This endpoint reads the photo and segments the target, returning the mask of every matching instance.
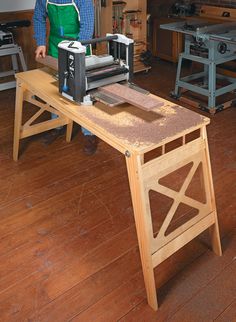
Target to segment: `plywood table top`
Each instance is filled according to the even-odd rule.
[[[128,150],[135,153],[141,154],[150,151],[159,146],[173,140],[175,138],[200,128],[204,125],[208,124],[210,120],[207,118],[173,103],[163,99],[164,105],[149,112],[142,110],[127,103],[116,107],[108,107],[101,103],[90,106],[79,105],[66,99],[59,93],[57,81],[54,79],[50,69],[45,68],[43,69],[38,69],[16,74],[17,80],[30,91],[77,123],[86,128],[106,142],[118,150],[123,153]]]

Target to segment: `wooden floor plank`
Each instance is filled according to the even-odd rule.
[[[79,283],[101,270],[125,254],[131,249],[137,248],[137,242],[134,227],[132,227],[101,244],[84,254],[83,253],[83,247],[78,247],[71,249],[71,253],[70,260],[67,261],[66,253],[60,253],[60,261],[55,261],[54,259],[57,254],[53,253],[48,257],[42,256],[42,261],[36,272],[28,276],[25,280],[21,280],[8,289],[1,293],[1,297],[0,304],[2,308],[2,314],[3,314],[10,318],[9,304],[9,300],[14,299],[14,303],[21,306],[22,302],[22,297],[19,295],[24,291],[27,298],[35,297],[35,288],[40,296],[35,299],[40,308],[42,307],[74,287]],[[35,309],[32,303],[27,306],[22,308],[17,315],[13,315],[17,320],[21,320],[23,316],[27,316],[33,313]],[[14,298],[15,293],[19,294],[18,298]],[[76,250],[80,250],[81,255],[79,256]],[[88,240],[91,242],[91,238]]]
[[[215,277],[215,279],[208,284],[203,288],[189,301],[176,313],[168,321],[185,321],[190,320],[194,322],[201,321],[211,321],[216,319],[219,314],[223,311],[232,303],[232,299],[235,297],[236,291],[236,284],[232,282],[236,275],[236,268],[235,264],[230,264],[232,265],[227,266],[223,272]]]
[[[78,315],[74,317],[71,321],[76,322],[82,322],[84,321],[89,322],[98,321],[96,322],[111,321],[118,321],[121,312],[127,312],[135,306],[144,301],[146,297],[144,284],[143,279],[142,273],[140,270],[136,275],[132,276],[128,282],[121,285],[114,290],[110,293],[105,296],[100,300],[86,310],[82,312]]]
[[[138,263],[139,259],[138,249],[136,248],[129,252],[122,257],[100,271],[78,284],[73,288],[51,302],[46,306],[41,309],[37,316],[33,315],[33,320],[38,319],[38,321],[67,321],[71,319],[84,311],[99,300],[99,299],[112,292],[128,281],[134,276],[136,276],[137,272],[141,273],[141,267]]]
[[[191,299],[201,292],[203,293],[203,299],[205,300],[206,305],[211,301],[204,294],[207,290],[207,286],[225,271],[230,266],[235,255],[236,243],[236,235],[233,234],[223,240],[224,257],[217,257],[210,251],[201,256],[190,265],[183,270],[183,271],[173,278],[158,290],[160,307],[158,311],[156,312],[146,306],[146,301],[138,305],[120,320],[123,321],[140,321],[138,317],[142,317],[146,321],[168,321],[173,317],[180,319],[175,321],[195,321],[207,321],[200,319],[204,316],[197,320],[187,319],[187,313],[186,315],[175,316],[175,313],[180,311],[183,306]],[[222,278],[218,280],[222,282]],[[228,294],[232,296],[232,292]],[[201,310],[200,306],[197,310]],[[189,317],[194,318],[194,316],[189,316]]]
[[[221,314],[213,321],[220,322],[228,322],[230,321],[235,322],[236,320],[236,300],[234,300]]]
[[[133,220],[132,211],[129,215],[126,211],[125,217],[117,214],[111,216],[107,211],[108,208],[101,207],[100,202],[88,203],[88,197],[81,201],[82,208],[79,214],[75,206],[68,208],[71,218],[67,213],[63,220],[62,213],[51,214],[47,221],[37,221],[31,228],[27,228],[24,235],[21,230],[19,239],[23,243],[4,255],[0,256],[1,261],[0,264],[0,289],[1,291],[13,284],[33,273],[46,261],[59,265],[61,271],[64,264],[73,262],[76,257],[78,261],[88,253],[90,253],[100,245],[134,224]],[[87,205],[87,209],[83,206],[83,202]],[[27,239],[20,239],[22,235]]]
[[[63,208],[66,207],[66,202],[70,202],[76,204],[78,209],[79,205],[78,203],[81,198],[87,195],[94,196],[95,192],[89,192],[89,183],[83,181],[83,175],[78,176],[77,185],[68,189],[65,182],[56,184],[52,188],[50,184],[43,192],[38,192],[35,194],[29,196],[22,201],[18,201],[10,206],[8,205],[0,210],[0,214],[2,215],[1,225],[0,229],[2,236],[11,233],[20,229],[26,225],[32,224],[33,222],[37,221],[46,216],[48,216],[47,211],[52,212],[57,210],[62,212]],[[111,193],[113,184],[118,184],[122,184],[124,180],[121,176],[116,179],[113,175],[113,183],[109,187],[104,193],[109,192],[110,198],[111,200]],[[118,199],[120,195],[118,191],[116,195]],[[64,189],[60,189],[60,186],[63,186],[64,183]],[[107,178],[109,179],[109,174],[107,174]],[[96,199],[100,198],[98,194]],[[75,183],[75,179],[71,181]],[[60,194],[59,190],[63,190]],[[48,192],[48,198],[47,198],[47,190]],[[84,174],[85,178],[87,176]],[[17,219],[21,218],[21,220]]]

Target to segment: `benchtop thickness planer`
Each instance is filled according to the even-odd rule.
[[[107,36],[103,38],[97,38],[86,41],[79,42],[77,41],[63,41],[58,45],[59,51],[58,62],[59,84],[59,91],[67,98],[77,102],[85,102],[88,92],[106,85],[124,81],[130,81],[133,76],[133,45],[134,41],[121,34],[107,34]],[[86,56],[86,46],[104,41],[107,42],[107,53],[99,56],[93,55]]]
[[[127,103],[146,111],[151,111],[164,105],[164,101],[155,96],[149,95],[148,91],[132,83],[133,73],[133,45],[134,41],[121,34],[107,34],[107,37],[92,39],[80,42],[72,40],[66,40],[59,43],[58,47],[59,55],[58,59],[48,56],[44,58],[36,58],[38,62],[49,67],[58,72],[59,84],[59,91],[64,97],[81,105],[90,105],[94,102],[99,101],[111,107]],[[107,42],[107,53],[100,55],[86,55],[87,47],[99,42]]]

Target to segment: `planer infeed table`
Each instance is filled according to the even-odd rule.
[[[216,72],[217,65],[232,61],[236,59],[236,22],[224,23],[214,23],[214,24],[201,20],[189,20],[180,22],[160,25],[160,28],[171,31],[183,33],[185,36],[185,45],[184,52],[180,54],[178,63],[175,87],[172,96],[178,99],[181,95],[181,89],[191,91],[202,95],[208,97],[208,104],[206,105],[199,104],[199,107],[207,110],[212,114],[229,106],[232,104],[232,100],[217,105],[216,98],[224,94],[235,91],[236,87],[236,78],[223,75]],[[182,63],[184,59],[203,64],[203,71],[198,72],[181,78]]]

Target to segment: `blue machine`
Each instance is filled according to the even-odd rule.
[[[202,95],[208,97],[208,105],[199,104],[199,107],[208,111],[212,114],[226,107],[226,104],[216,104],[216,98],[222,95],[236,90],[236,78],[220,74],[218,74],[216,70],[218,65],[235,60],[236,58],[236,22],[224,23],[208,23],[202,20],[190,20],[175,23],[165,24],[159,26],[163,29],[171,31],[183,33],[185,36],[185,45],[184,52],[180,54],[178,63],[175,88],[171,95],[177,99],[181,97],[182,93],[181,94],[182,89],[194,92]],[[203,71],[198,72],[181,78],[181,73],[183,60],[187,60],[203,64]]]

